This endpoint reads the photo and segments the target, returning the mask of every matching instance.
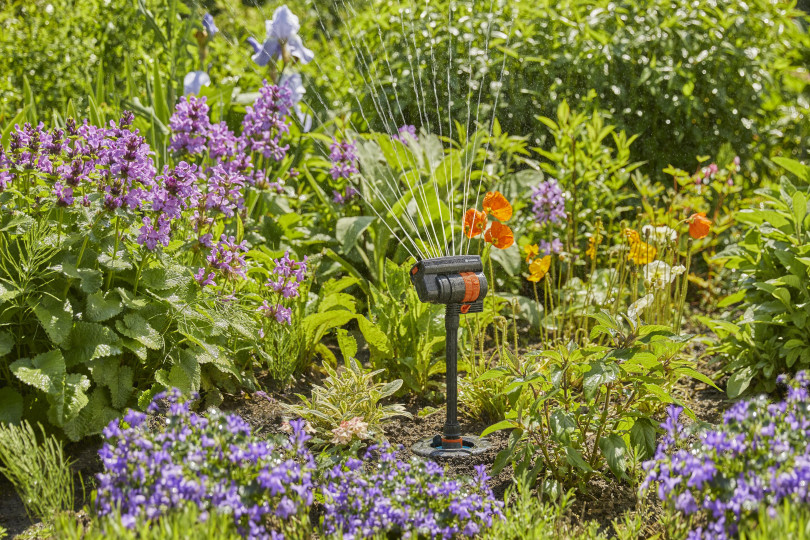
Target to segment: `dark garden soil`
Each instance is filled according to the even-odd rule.
[[[640,506],[635,488],[626,483],[616,482],[609,472],[589,480],[584,493],[579,493],[571,509],[570,519],[574,522],[597,521],[604,532],[611,532],[611,522]],[[318,380],[300,379],[291,387],[267,397],[252,395],[227,396],[220,408],[240,415],[260,434],[280,433],[283,410],[282,403],[297,401],[296,394],[309,395],[312,384]],[[402,446],[403,457],[411,457],[411,446],[421,439],[440,434],[445,417],[443,407],[422,417],[417,414],[429,404],[414,399],[405,406],[414,418],[397,418],[386,424],[385,433],[390,443]],[[675,390],[676,396],[695,413],[698,421],[716,424],[730,403],[723,392],[694,379],[686,380]],[[0,524],[7,529],[12,538],[32,526],[22,503],[9,481],[0,474]],[[84,479],[85,491],[88,495],[92,489],[92,477],[102,468],[96,453],[101,443],[97,437],[66,446],[67,453],[74,463],[72,469]],[[474,465],[493,463],[498,452],[506,447],[508,436],[507,432],[497,432],[487,437],[492,446],[482,454],[465,460],[443,459],[450,475],[474,475]],[[489,483],[497,497],[501,497],[511,484],[511,471],[507,469],[490,479]],[[460,420],[464,434],[479,435],[488,425],[484,422],[461,415]],[[646,522],[652,523],[660,508],[654,500],[647,500]],[[687,353],[694,358],[703,358],[706,347],[696,341]],[[82,497],[81,484],[77,476],[77,510],[88,501]],[[704,359],[698,365],[698,370],[707,375],[712,376],[712,369]],[[654,533],[651,527],[646,533]]]

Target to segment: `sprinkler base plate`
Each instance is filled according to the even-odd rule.
[[[482,454],[491,447],[491,443],[485,439],[476,436],[466,435],[462,437],[462,447],[458,448],[446,449],[442,447],[442,438],[440,434],[436,436],[422,439],[411,447],[412,452],[419,456],[427,458],[438,458],[461,459],[468,458]]]

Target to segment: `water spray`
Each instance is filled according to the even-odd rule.
[[[482,453],[490,446],[477,436],[462,436],[457,416],[457,400],[458,396],[457,373],[458,338],[460,314],[479,313],[483,311],[483,300],[489,288],[483,270],[483,263],[478,255],[458,255],[426,259],[415,263],[410,272],[410,277],[420,300],[426,303],[445,304],[446,353],[446,418],[442,433],[422,440],[415,444],[412,449],[415,454],[425,457],[464,457]]]

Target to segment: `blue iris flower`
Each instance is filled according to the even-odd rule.
[[[265,21],[266,31],[266,39],[261,46],[256,39],[251,37],[247,41],[254,50],[253,60],[260,66],[265,66],[272,59],[281,58],[285,45],[290,56],[297,58],[302,63],[309,63],[314,57],[314,53],[303,45],[302,39],[297,33],[300,28],[299,18],[284,4],[275,10],[272,20]]]
[[[216,25],[212,15],[210,13],[206,13],[203,17],[202,22],[204,29],[208,35],[209,38],[213,37],[218,31],[218,29]]]

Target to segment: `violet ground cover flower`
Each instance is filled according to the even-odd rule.
[[[538,185],[533,191],[531,196],[532,206],[532,210],[535,215],[536,221],[541,225],[548,223],[557,223],[567,217],[565,210],[564,198],[562,190],[556,180],[552,179],[547,181],[541,182]]]
[[[810,380],[805,372],[799,372],[791,382],[781,375],[779,382],[788,386],[787,398],[783,402],[769,403],[765,396],[736,403],[724,413],[723,424],[711,430],[701,431],[696,434],[697,441],[689,445],[690,432],[682,423],[680,417],[683,408],[671,406],[666,421],[660,425],[666,431],[653,458],[643,464],[646,476],[640,490],[645,492],[654,488],[665,507],[687,516],[698,514],[708,517],[708,525],[694,528],[689,535],[691,539],[723,539],[732,537],[737,533],[740,522],[750,518],[755,519],[760,506],[773,510],[785,500],[803,503],[810,503],[810,447],[807,443],[810,431]]]
[[[294,527],[292,517],[304,518],[313,502],[314,487],[312,477],[315,467],[313,456],[304,445],[309,438],[303,421],[290,421],[290,437],[274,441],[263,440],[253,436],[247,423],[236,415],[227,415],[213,409],[202,416],[190,411],[190,402],[180,400],[180,391],[173,390],[156,396],[147,410],[153,414],[164,408],[162,421],[156,426],[146,422],[146,415],[136,411],[128,411],[122,421],[114,420],[103,431],[104,443],[99,452],[103,469],[97,476],[96,513],[100,516],[109,515],[117,509],[125,526],[134,527],[136,523],[152,521],[186,505],[194,505],[202,512],[221,512],[232,516],[238,531],[246,538],[277,538],[285,532],[285,527]]]

